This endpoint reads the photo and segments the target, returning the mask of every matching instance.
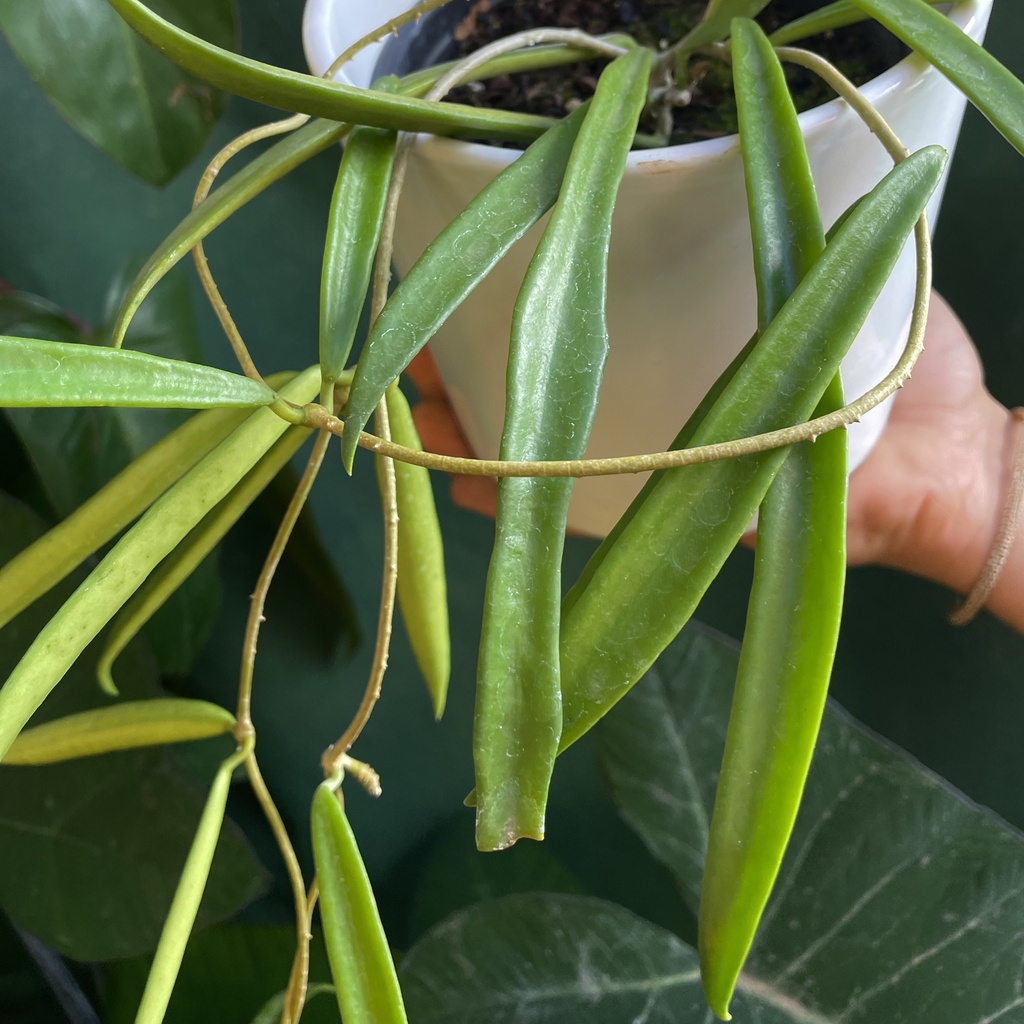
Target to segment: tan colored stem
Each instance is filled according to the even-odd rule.
[[[254,753],[250,753],[245,762],[247,776],[281,853],[292,890],[297,934],[296,955],[292,970],[292,977],[298,972],[301,978],[301,992],[293,992],[291,976],[282,1016],[282,1024],[297,1024],[308,981],[309,951],[309,926],[306,920],[306,888],[299,863],[285,825],[266,785]]]

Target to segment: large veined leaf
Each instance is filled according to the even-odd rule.
[[[436,927],[411,949],[398,972],[411,1021],[421,1024],[587,1024],[679,1024],[702,1021],[706,1009],[700,987],[696,952],[674,935],[613,904],[588,897],[557,894],[512,895],[481,903],[458,913]]]
[[[1020,975],[1024,946],[1024,846],[1020,835],[830,707],[781,883],[731,1005],[734,1021],[755,1024],[1018,1024],[1024,1020]],[[419,1024],[712,1024],[713,1016],[702,998],[696,952],[679,938],[619,907],[590,898],[560,894],[531,894],[480,902],[437,925],[411,949],[399,971],[411,1020]],[[689,626],[646,677],[595,732],[619,806],[653,851],[673,870],[684,893],[696,906],[709,816],[725,731],[737,653],[732,643]]]
[[[1020,834],[954,791],[907,756],[868,733],[833,705],[826,714],[796,828],[737,992],[760,993],[791,1010],[782,1020],[846,1023],[897,1022],[904,1024],[1013,1024],[1024,1020],[1021,968],[1024,953],[1024,843]],[[597,733],[601,758],[620,809],[657,857],[670,868],[692,906],[697,904],[705,845],[737,657],[732,644],[693,627],[685,631]],[[732,1007],[736,1020],[744,1020],[738,1000]]]
[[[449,918],[418,942],[403,961],[399,974],[411,1020],[418,1024],[643,1024],[711,1024],[712,1019],[701,990],[696,952],[677,936],[616,905],[589,897],[558,894],[515,895],[480,903]],[[733,1002],[734,1019],[745,1024],[830,1024],[825,1018],[804,1014],[770,989],[740,988]]]
[[[203,793],[159,750],[145,750],[44,767],[0,767],[0,903],[14,922],[64,954],[80,959],[103,959],[136,955],[154,947],[202,807]],[[223,830],[200,917],[206,924],[230,916],[261,892],[266,877],[237,828],[228,824]],[[69,580],[24,612],[0,632],[0,678],[4,678],[75,581]],[[102,699],[95,682],[94,658],[84,658],[71,669],[61,689],[48,701],[37,721],[96,706]],[[23,508],[0,495],[0,561],[29,542],[38,531]],[[152,664],[135,647],[126,653],[118,680],[126,697],[145,698],[156,693]]]
[[[164,184],[196,156],[221,113],[224,95],[170,63],[129,28],[104,0],[0,0],[0,25],[20,61],[61,114],[77,131],[133,174],[153,184]],[[232,0],[156,0],[150,5],[170,20],[223,47],[232,48],[237,34]]]
[[[475,848],[473,824],[467,815],[460,814],[437,838],[425,856],[417,887],[411,902],[409,932],[412,937],[418,937],[451,913],[486,899],[518,893],[545,892],[579,894],[584,891],[581,885],[551,851],[547,844],[520,843],[498,856],[480,852]]]

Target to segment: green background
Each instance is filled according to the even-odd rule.
[[[984,617],[961,631],[945,625],[951,595],[930,584],[882,570],[858,569],[850,572],[847,607],[832,693],[856,716],[1018,826],[1024,826],[1024,640]],[[186,211],[202,164],[226,140],[267,117],[264,109],[233,99],[202,159],[161,192],[135,181],[76,135],[47,104],[0,41],[0,140],[0,279],[46,297],[90,322],[97,322],[107,285],[128,257],[147,254]],[[454,639],[452,694],[444,723],[435,726],[403,634],[398,630],[383,702],[355,753],[381,772],[385,795],[379,803],[354,793],[348,807],[389,918],[402,929],[406,901],[431,835],[460,808],[471,779],[469,735],[479,610],[493,524],[451,506],[442,480],[436,489],[445,531]],[[1024,162],[972,111],[954,163],[937,240],[936,282],[966,322],[981,350],[994,394],[1009,405],[1024,402]],[[319,266],[337,154],[327,153],[290,175],[215,234],[207,247],[213,269],[258,363],[265,372],[315,361]],[[257,674],[254,710],[262,767],[308,863],[305,819],[322,752],[358,701],[370,657],[365,642],[353,657],[309,654],[302,591],[293,585],[271,598]],[[618,900],[661,922],[677,915],[655,873],[640,878],[615,868],[640,847],[615,816],[601,788],[590,750],[582,743],[566,757],[557,774],[549,823],[550,843],[592,892]],[[330,462],[315,495],[314,512],[329,549],[355,600],[364,636],[371,636],[379,587],[381,537],[372,467],[364,459],[351,482]],[[223,563],[231,583],[218,634],[192,680],[197,692],[232,705],[245,600],[257,572],[259,526],[250,523],[225,551]],[[242,4],[243,52],[262,60],[302,69],[299,29],[302,0]],[[703,603],[700,618],[735,637],[742,629],[751,557],[738,551]],[[996,0],[988,44],[995,55],[1024,76],[1024,10],[1020,0]],[[278,864],[250,800],[236,793],[231,813],[252,831],[268,866]],[[230,354],[196,288],[204,344],[212,361],[230,367]],[[566,578],[573,578],[593,545],[572,539],[567,548]],[[281,919],[288,908],[280,888],[253,916]]]

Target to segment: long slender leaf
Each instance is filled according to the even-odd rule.
[[[606,318],[607,256],[615,199],[646,94],[652,54],[637,48],[610,64],[601,75],[593,101],[573,147],[558,200],[527,273],[513,313],[501,455],[505,460],[582,458],[596,407],[608,342]],[[562,727],[558,645],[562,547],[572,483],[570,479],[506,478],[499,481],[495,541],[486,583],[474,720],[474,763],[477,785],[477,845],[482,849],[505,848],[522,837],[543,838],[547,794]]]
[[[396,461],[394,467],[398,517],[398,602],[417,664],[424,678],[436,718],[442,718],[446,702],[451,663],[451,645],[443,541],[435,504],[429,472],[424,468]],[[396,384],[385,395],[393,440],[416,450],[423,450],[408,403]]]
[[[173,61],[205,81],[240,96],[281,108],[336,120],[399,130],[430,132],[435,134],[526,141],[534,138],[552,125],[546,118],[467,107],[455,104],[438,104],[412,98],[377,93],[278,68],[231,53],[182,30],[154,13],[138,0],[108,0],[131,27]]]
[[[103,348],[92,345],[0,336],[0,407],[89,407],[106,406],[182,408],[227,407],[256,407],[269,405],[276,399],[273,390],[263,383],[212,367],[173,360],[138,352]]]
[[[101,687],[110,694],[117,692],[112,676],[113,663],[125,647],[151,618],[192,574],[309,436],[309,431],[301,427],[291,427],[232,491],[195,526],[128,601],[111,624],[102,653],[97,664],[97,672]]]
[[[155,286],[178,261],[217,227],[253,198],[307,160],[339,141],[349,130],[350,125],[316,119],[275,144],[216,189],[174,228],[140,270],[128,290],[111,331],[113,346],[120,347],[136,311]]]
[[[77,510],[0,569],[0,628],[64,577],[139,515],[189,469],[207,454],[240,424],[248,413],[242,410],[206,410],[142,455]]]
[[[785,455],[773,452],[666,472],[644,496],[629,523],[602,555],[598,569],[571,600],[563,620],[561,652],[564,725],[561,747],[565,748],[597,721],[637,680],[686,621],[698,599],[747,526]],[[870,308],[942,172],[946,154],[932,146],[903,162],[857,206],[826,250],[754,348],[693,437],[692,444],[722,440],[807,419],[813,411]],[[694,543],[693,528],[713,524],[703,543]]]
[[[1024,156],[1024,84],[981,46],[964,33],[943,14],[922,0],[851,0],[855,4],[937,67],[1001,133],[1020,153]]]
[[[225,813],[232,773],[240,759],[236,754],[219,767],[211,787],[187,858],[167,916],[136,1018],[137,1024],[161,1024],[180,968],[188,939],[191,934],[210,872]]]
[[[319,350],[322,376],[325,383],[336,381],[342,373],[351,350],[368,291],[384,217],[397,143],[396,132],[360,126],[351,132],[346,142],[331,202],[321,277]],[[394,78],[376,83],[376,88],[394,92]]]
[[[373,325],[355,373],[346,406],[346,430],[342,440],[343,457],[350,468],[359,435],[387,388],[471,291],[555,201],[573,145],[587,111],[579,109],[528,147],[521,156],[499,173],[431,243],[403,279]]]
[[[260,458],[289,425],[270,410],[258,410],[224,442],[160,498],[110,552],[43,629],[0,690],[0,759],[6,752],[17,735],[88,644],[146,578],[149,573]],[[281,389],[282,396],[305,402],[318,392],[319,368],[311,368]]]
[[[235,724],[235,717],[225,709],[205,701],[182,698],[159,698],[145,701],[126,701],[52,720],[23,731],[2,760],[5,765],[29,765],[50,764],[122,750],[202,739],[231,732]]]
[[[868,16],[865,12],[856,7],[851,0],[836,0],[831,3],[794,20],[784,25],[769,36],[773,46],[784,46],[805,38],[821,34],[864,21]],[[933,4],[944,2],[943,0],[926,0]]]
[[[760,508],[754,575],[726,747],[709,837],[700,911],[699,942],[703,983],[711,1007],[727,1020],[728,1006],[780,865],[796,817],[824,707],[839,628],[845,572],[846,433],[836,430],[814,444],[795,445],[770,486]],[[759,330],[766,330],[826,246],[807,153],[783,70],[763,32],[751,20],[733,22],[733,68],[757,282]],[[842,387],[837,375],[816,412],[828,412],[842,405]]]

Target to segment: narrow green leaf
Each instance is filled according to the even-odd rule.
[[[83,407],[106,406],[190,408],[267,406],[275,400],[275,393],[263,383],[216,368],[134,352],[88,345],[23,338],[0,337],[0,405],[11,407]]]
[[[419,1024],[480,1024],[487,1021],[521,1024],[627,1024],[687,1024],[706,1020],[695,952],[676,936],[611,903],[588,897],[552,894],[522,894],[482,902],[450,917],[415,944],[401,964],[400,976],[412,1019]],[[777,1024],[791,1024],[785,1017],[749,1017]]]
[[[711,1007],[724,1019],[783,860],[797,816],[824,709],[839,631],[846,566],[846,434],[838,430],[809,443],[794,446],[774,479],[760,510],[754,575],[726,745],[710,829],[700,907],[699,945],[704,988]],[[818,413],[842,406],[842,389],[838,378],[831,383]]]
[[[852,0],[834,0],[836,1],[789,22],[771,34],[769,38],[774,46],[786,46],[805,38],[829,32],[864,21],[868,16],[865,12],[856,7]],[[933,5],[944,0],[926,0]]]
[[[561,745],[563,749],[585,732],[634,684],[681,627],[749,523],[786,453],[771,452],[665,472],[641,495],[627,525],[599,555],[599,567],[569,601],[562,625],[561,659],[564,724]],[[742,436],[804,420],[811,415],[882,286],[942,172],[946,154],[932,146],[905,160],[857,206],[819,260],[757,343],[691,440],[694,445]]]
[[[580,108],[529,146],[520,157],[501,171],[429,245],[400,283],[378,317],[362,350],[345,409],[346,432],[342,439],[342,455],[350,469],[359,435],[388,387],[480,281],[555,202],[572,148],[587,111]]]
[[[259,410],[169,490],[149,510],[115,546],[40,633],[0,690],[0,759],[6,753],[17,734],[85,648],[163,558],[250,469],[288,427],[287,423],[268,409]],[[319,370],[312,367],[281,389],[281,396],[307,402],[319,389]]]
[[[267,65],[232,53],[176,27],[147,8],[138,0],[107,0],[135,31],[185,70],[210,83],[242,97],[286,109],[328,119],[404,131],[430,132],[435,134],[520,141],[533,139],[552,124],[548,118],[431,102],[369,91]]]
[[[652,55],[636,48],[606,67],[572,150],[559,196],[527,273],[513,313],[501,457],[515,460],[581,458],[585,450],[596,406],[608,344],[605,314],[608,245],[615,198],[646,96]],[[503,849],[523,837],[542,839],[548,789],[562,729],[558,646],[562,548],[572,483],[571,479],[506,478],[499,481],[495,541],[486,583],[474,720],[474,762],[477,790],[477,845],[482,849]]]
[[[366,870],[338,795],[326,781],[318,787],[313,799],[311,822],[314,859],[320,891],[319,908],[340,1012],[345,1024],[406,1024],[406,1013],[393,962]]]
[[[147,451],[68,517],[0,569],[0,628],[116,535],[236,428],[248,414],[241,410],[208,410],[196,415],[183,426]]]
[[[982,47],[967,36],[942,13],[923,0],[851,0],[860,8],[937,67],[997,129],[1020,153],[1024,156],[1024,84]]]
[[[107,693],[116,694],[117,690],[112,675],[112,667],[118,656],[149,620],[184,583],[209,555],[246,510],[308,438],[311,431],[301,427],[292,427],[273,446],[223,500],[218,503],[181,541],[126,603],[111,624],[96,668],[100,685]]]
[[[4,765],[29,765],[50,764],[122,750],[202,739],[231,732],[235,725],[234,716],[225,709],[205,701],[180,698],[159,698],[145,701],[126,701],[53,720],[26,730],[21,733],[3,759]]]
[[[192,248],[249,201],[304,162],[338,142],[349,131],[350,125],[316,119],[276,143],[217,188],[173,229],[139,271],[125,295],[118,315],[110,330],[112,347],[120,347],[137,310],[155,286]]]
[[[135,35],[103,0],[0,0],[0,25],[13,50],[33,79],[73,128],[135,176],[156,185],[166,184],[198,154],[223,110],[224,95],[176,67]],[[230,0],[175,0],[169,6],[176,21],[184,28],[229,49],[234,47],[237,31],[235,9]]]
[[[188,940],[194,926],[211,867],[226,809],[227,799],[233,771],[240,761],[239,755],[234,755],[221,765],[214,779],[165,922],[136,1018],[136,1024],[161,1024],[177,977]]]
[[[451,649],[443,542],[435,505],[429,471],[423,468],[396,461],[394,465],[398,512],[398,602],[417,664],[424,678],[436,718],[440,719],[444,712],[450,675]],[[385,396],[393,441],[416,450],[422,450],[408,403],[396,384],[388,389]]]
[[[768,5],[769,0],[709,0],[704,14],[701,20],[678,44],[682,53],[689,53],[703,46],[726,39],[730,33],[732,20],[738,18],[752,18]]]
[[[723,1019],[776,877],[795,820],[825,702],[839,630],[845,570],[846,433],[837,430],[813,443],[793,446],[771,484],[760,508],[754,575],[726,747],[710,830],[699,919],[699,946],[704,989],[713,1010]],[[807,153],[783,71],[768,39],[753,21],[737,20],[732,24],[733,69],[757,283],[759,331],[767,329],[826,246]],[[842,405],[842,386],[836,376],[815,413],[829,412]]]
[[[337,380],[344,370],[356,333],[372,274],[389,188],[397,141],[396,132],[358,126],[349,134],[341,161],[330,208],[321,280],[320,336],[319,340],[321,371],[325,383]]]

